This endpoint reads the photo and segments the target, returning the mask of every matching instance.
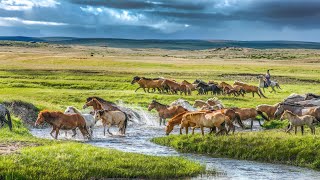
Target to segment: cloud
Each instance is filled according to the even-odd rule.
[[[20,11],[29,10],[35,7],[57,7],[55,6],[61,3],[54,1],[56,0],[0,0],[0,9],[2,9],[10,11]]]
[[[0,17],[0,26],[15,26],[20,24],[29,25],[34,25],[51,26],[60,26],[69,25],[65,23],[54,22],[36,21],[22,19],[15,17]]]

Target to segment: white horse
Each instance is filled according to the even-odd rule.
[[[259,87],[263,89],[263,92],[265,92],[265,88],[269,88],[267,87],[265,87],[265,77],[263,75],[259,75],[258,77],[257,75],[257,79],[259,79]],[[275,87],[279,88],[277,89],[281,89],[281,88],[278,82],[274,81],[269,81],[272,83],[268,84],[270,85],[268,86],[272,88],[272,92],[271,90],[270,93],[275,92],[276,94]]]
[[[91,137],[93,133],[93,127],[95,126],[96,122],[93,116],[94,115],[88,114],[82,114],[79,110],[72,106],[68,106],[65,111],[64,113],[67,114],[78,114],[82,116],[85,120],[87,128],[89,129],[91,134],[90,133]]]

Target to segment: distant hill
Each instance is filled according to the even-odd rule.
[[[320,43],[314,42],[287,41],[241,41],[219,40],[170,40],[148,39],[144,40],[126,39],[100,38],[84,38],[62,37],[34,37],[12,36],[0,36],[0,40],[18,41],[39,42],[45,42],[53,44],[74,45],[99,46],[113,47],[122,48],[156,48],[165,49],[188,50],[197,50],[217,48],[228,47],[252,48],[261,49],[271,49],[275,48],[292,49],[320,49]]]

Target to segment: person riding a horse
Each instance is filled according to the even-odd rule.
[[[271,79],[270,81],[271,76],[269,71],[271,70],[267,70],[267,72],[265,76],[265,87],[269,87],[271,83]]]

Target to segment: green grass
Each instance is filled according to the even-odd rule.
[[[35,138],[30,133],[18,119],[14,118],[13,124],[14,126],[13,133],[6,127],[0,129],[0,143],[5,144],[18,144],[23,145],[19,151],[8,155],[0,155],[0,179],[33,179],[37,176],[37,179],[73,179],[106,178],[151,178],[158,179],[194,176],[205,172],[205,167],[197,163],[178,157],[160,157],[144,155],[133,153],[125,153],[120,151],[97,147],[79,142],[57,141]]]
[[[275,130],[270,131],[256,132],[250,132],[236,133],[235,135],[223,136],[217,136],[207,135],[203,137],[201,135],[197,134],[193,136],[189,135],[172,135],[165,137],[161,137],[152,139],[152,142],[163,145],[172,147],[181,152],[187,152],[204,154],[216,157],[225,157],[237,159],[250,160],[273,163],[280,163],[299,166],[307,167],[320,170],[320,144],[319,135],[313,136],[308,132],[305,136],[288,134],[283,131]]]

